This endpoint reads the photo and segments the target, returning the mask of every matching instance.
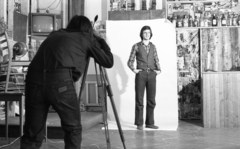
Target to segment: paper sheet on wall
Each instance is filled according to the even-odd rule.
[[[155,19],[157,20],[121,21],[107,21],[106,26],[106,33],[107,41],[111,48],[112,52],[114,56],[114,64],[113,68],[107,70],[107,72],[113,93],[113,100],[116,106],[116,108],[120,122],[124,127],[123,129],[136,129],[136,126],[134,126],[135,110],[135,74],[128,68],[127,63],[130,55],[131,49],[133,45],[141,40],[140,36],[140,31],[143,26],[148,25],[151,27],[153,34],[151,42],[156,45],[158,55],[160,62],[162,73],[157,76],[157,81],[156,106],[154,114],[155,120],[155,124],[159,126],[159,130],[176,130],[178,125],[178,108],[177,85],[177,73],[176,50],[176,34],[174,26],[170,23],[165,21],[165,19]],[[108,122],[115,121],[115,117],[110,100],[108,98]],[[146,108],[146,97],[144,97],[144,108]],[[113,122],[108,129],[113,129],[118,127],[112,127]],[[145,111],[144,113],[144,120],[145,118]]]

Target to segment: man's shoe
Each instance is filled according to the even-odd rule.
[[[157,129],[160,127],[153,125],[146,125],[146,128]]]
[[[143,130],[143,126],[137,126],[138,131],[139,130]]]

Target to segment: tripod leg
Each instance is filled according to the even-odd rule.
[[[123,145],[124,149],[126,149],[124,136],[122,130],[118,115],[115,104],[113,98],[113,94],[111,89],[111,85],[110,85],[106,71],[104,68],[100,67],[100,72],[101,72],[105,82],[106,86],[106,88],[108,95],[110,98],[111,103],[114,114],[117,124],[119,132]]]
[[[105,90],[105,86],[102,84],[104,84],[103,77],[101,74],[101,70],[100,73],[100,80],[99,82],[98,76],[98,72],[96,64],[96,63],[95,61],[95,66],[96,78],[98,86],[98,92],[100,92],[100,88],[102,88],[103,94],[104,96],[102,99],[100,95],[99,96],[101,103],[103,117],[103,121],[105,130],[106,141],[107,145],[107,149],[111,149],[111,147],[109,133],[107,118],[107,113],[105,101],[106,95],[104,93],[106,93]]]
[[[89,56],[85,67],[85,68],[82,80],[81,84],[80,88],[81,86],[79,96],[79,103],[80,105],[80,101],[82,97],[82,93],[84,89],[85,85],[86,78],[87,74],[90,61],[90,57]]]
[[[105,105],[104,100],[105,99],[101,99],[101,102],[102,106],[101,104],[102,108],[103,120],[105,131],[106,141],[107,145],[107,149],[111,149],[110,139],[109,134],[108,124],[107,119],[107,114],[106,109],[104,105]]]
[[[110,140],[108,127],[107,118],[107,114],[105,105],[106,105],[104,101],[105,97],[103,100],[101,97],[99,97],[101,102],[102,110],[103,117],[103,121],[105,129],[105,133],[107,145],[107,149],[111,149]],[[84,89],[85,85],[86,78],[89,65],[90,61],[90,56],[87,61],[87,62],[84,72],[82,79],[80,91],[79,96],[80,101],[82,97],[82,93]],[[99,93],[99,88],[102,87],[103,89],[103,81],[101,81],[99,84],[98,77],[98,73],[96,65],[96,61],[95,63],[95,66],[96,76],[98,87],[98,91]],[[105,90],[102,91],[106,92]],[[102,77],[100,78],[102,79]]]

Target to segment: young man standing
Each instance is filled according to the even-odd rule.
[[[146,113],[145,127],[148,128],[154,129],[158,129],[158,126],[154,125],[154,109],[156,105],[155,99],[156,91],[156,75],[160,74],[161,70],[157,53],[155,45],[151,42],[150,41],[151,38],[153,34],[151,28],[148,26],[143,26],[140,32],[141,41],[133,45],[130,56],[128,62],[128,67],[136,74],[135,81],[135,125],[137,125],[137,129],[139,130],[143,130],[143,113],[144,107],[143,100],[145,89],[146,87],[146,96],[147,100]],[[135,70],[134,63],[135,59],[136,59],[137,65],[136,69]]]

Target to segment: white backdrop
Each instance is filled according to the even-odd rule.
[[[178,104],[177,91],[177,73],[176,50],[176,37],[175,30],[174,26],[170,23],[165,21],[165,19],[156,19],[158,20],[122,21],[107,21],[106,26],[106,32],[107,41],[111,48],[112,52],[114,55],[114,64],[113,68],[107,70],[108,75],[113,93],[113,97],[117,112],[122,126],[129,126],[132,128],[136,129],[136,126],[134,126],[135,108],[135,74],[128,68],[127,63],[133,45],[141,40],[140,36],[139,36],[141,28],[146,25],[149,25],[151,27],[153,34],[151,41],[156,45],[157,50],[162,72],[161,74],[157,76],[157,86],[155,116],[155,124],[159,126],[159,130],[176,130],[178,125],[178,109],[177,102]],[[108,120],[111,122],[115,121],[115,117],[113,113],[112,107],[109,99],[108,100]],[[146,97],[144,97],[145,102],[144,103],[146,106]],[[144,111],[144,120],[145,118],[145,109]],[[146,107],[144,105],[144,110]]]

